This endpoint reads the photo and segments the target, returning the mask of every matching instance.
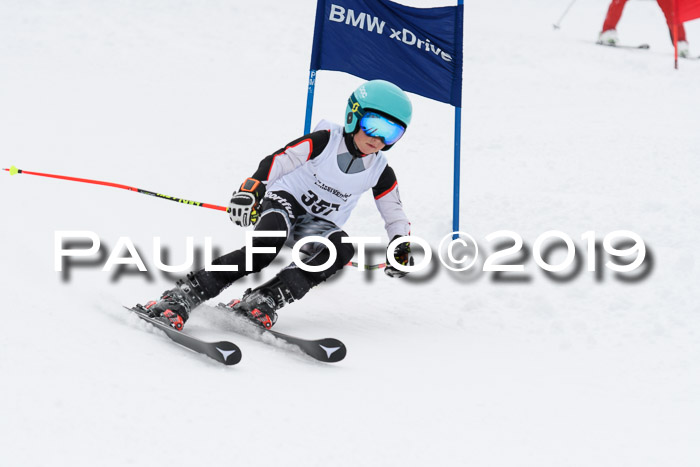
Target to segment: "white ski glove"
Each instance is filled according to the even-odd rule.
[[[258,219],[260,211],[260,203],[265,193],[265,187],[260,181],[250,178],[244,181],[239,190],[234,192],[230,201],[228,211],[231,221],[237,225],[245,227],[256,223]]]

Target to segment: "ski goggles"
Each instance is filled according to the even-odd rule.
[[[376,137],[381,139],[385,145],[392,145],[398,141],[403,135],[406,128],[402,125],[385,117],[378,113],[371,111],[367,111],[362,117],[360,121],[360,127],[365,134],[371,137]]]

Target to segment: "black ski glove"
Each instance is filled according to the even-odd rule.
[[[229,206],[228,211],[231,221],[240,226],[246,227],[257,222],[260,212],[260,203],[265,194],[266,190],[264,184],[254,178],[249,178],[244,181],[239,190],[233,193]]]
[[[409,242],[404,242],[397,245],[394,250],[394,257],[395,261],[404,266],[414,266],[414,259],[410,254],[411,250]],[[408,272],[401,271],[390,265],[388,255],[386,265],[384,270],[385,274],[393,278],[394,277],[400,278],[405,276]],[[392,241],[401,236],[397,234],[392,240]]]

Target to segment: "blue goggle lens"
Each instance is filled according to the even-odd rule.
[[[377,113],[369,111],[371,112],[366,112],[360,121],[360,127],[365,134],[372,137],[378,137],[383,141],[385,145],[391,145],[395,143],[401,138],[405,131],[405,127]]]

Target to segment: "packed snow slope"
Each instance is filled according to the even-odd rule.
[[[556,32],[552,26],[570,2],[562,0],[466,1],[460,228],[477,239],[482,252],[473,271],[453,274],[433,258],[430,269],[396,281],[381,273],[348,269],[282,311],[276,329],[308,338],[336,337],[347,343],[347,359],[329,366],[234,334],[226,318],[209,305],[195,312],[186,327],[193,336],[236,341],[244,351],[242,363],[230,368],[177,347],[120,307],[157,298],[175,279],[156,269],[154,237],[168,250],[167,265],[185,262],[188,235],[200,252],[207,236],[222,253],[243,245],[245,233],[220,212],[178,204],[117,189],[0,172],[2,324],[0,334],[0,466],[112,466],[247,465],[696,466],[700,460],[697,421],[700,417],[699,221],[700,134],[698,130],[700,61],[682,60],[676,71],[664,18],[655,1],[629,1],[618,30],[625,44],[650,43],[648,52],[594,46],[609,1],[576,2]],[[313,1],[154,0],[121,2],[4,0],[0,4],[0,166],[122,183],[173,196],[222,205],[264,157],[302,134],[315,5]],[[387,154],[396,172],[413,233],[436,247],[451,230],[453,109],[412,94],[415,116],[406,136]],[[593,231],[598,242],[615,229],[636,232],[646,243],[649,255],[639,271],[618,275],[603,265],[610,257],[603,252],[595,272],[587,272],[585,232]],[[553,229],[572,237],[582,266],[550,277],[533,261],[534,240]],[[348,94],[362,81],[345,73],[319,72],[314,119],[342,120]],[[60,273],[54,269],[56,231],[92,231],[101,239],[101,251]],[[501,275],[482,271],[484,259],[499,248],[485,237],[502,229],[519,233],[528,249],[499,261],[524,264],[525,272]],[[386,236],[370,195],[364,197],[345,229],[353,236]],[[101,269],[122,236],[132,240],[149,271]],[[270,269],[233,285],[221,295],[222,302],[269,278],[291,259],[288,251]],[[700,55],[700,20],[686,24],[692,50]],[[560,248],[549,259],[553,265],[564,259]],[[405,1],[420,8],[437,3]],[[130,257],[125,247],[115,257]]]

